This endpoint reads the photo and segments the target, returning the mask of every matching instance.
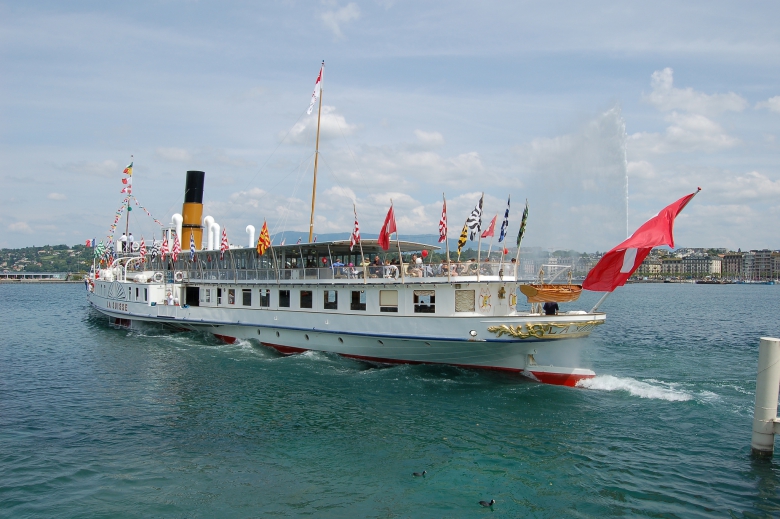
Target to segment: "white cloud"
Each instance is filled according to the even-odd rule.
[[[725,94],[706,94],[695,91],[691,88],[680,89],[673,86],[673,70],[668,67],[660,71],[655,71],[651,77],[651,84],[653,91],[648,95],[643,96],[644,100],[655,106],[662,111],[682,110],[695,113],[706,114],[716,114],[728,111],[742,112],[747,106],[747,100],[732,92]]]
[[[33,232],[31,228],[27,222],[21,221],[13,223],[8,226],[9,231],[16,233],[23,233],[28,234]]]
[[[112,160],[98,161],[100,162],[90,161],[81,161],[63,165],[65,169],[74,173],[85,174],[92,176],[108,177],[116,174],[118,170],[120,173],[122,170],[117,162]]]
[[[780,179],[776,180],[772,180],[764,174],[756,171],[749,172],[749,173],[735,176],[728,174],[713,185],[713,194],[715,199],[726,203],[743,202],[745,203],[758,201],[771,202],[777,200],[780,195]]]
[[[182,162],[191,160],[192,156],[187,150],[181,148],[169,147],[159,147],[155,149],[155,155],[160,158],[165,160]]]
[[[354,20],[359,19],[361,13],[359,7],[354,3],[350,3],[339,9],[323,12],[321,15],[321,19],[326,28],[327,28],[333,33],[335,38],[340,39],[344,37],[342,30],[341,31],[342,26]]]
[[[703,115],[695,114],[681,114],[674,112],[664,119],[670,123],[664,134],[647,132],[639,132],[628,136],[628,150],[642,157],[649,153],[692,152],[696,151],[713,152],[734,147],[740,143],[739,139],[729,136],[720,125]]]
[[[338,138],[342,136],[350,135],[357,129],[357,125],[347,123],[344,116],[336,113],[336,108],[332,106],[323,105],[320,124],[320,139],[324,140]],[[278,138],[281,140],[285,138],[293,143],[309,143],[313,144],[316,133],[317,125],[317,116],[315,111],[311,116],[307,116],[302,120],[295,124],[288,134],[280,133]]]
[[[757,103],[756,108],[765,108],[771,111],[771,112],[780,113],[780,96],[777,96],[770,98],[766,101]]]
[[[437,132],[427,132],[417,129],[414,133],[418,140],[419,144],[427,148],[433,148],[443,146],[445,142],[444,138],[441,133]]]
[[[47,198],[51,200],[64,200],[67,198],[64,194],[56,193],[52,192],[47,195]]]

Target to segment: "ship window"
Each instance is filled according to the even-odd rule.
[[[334,310],[338,309],[338,292],[335,290],[323,290],[324,297],[323,304],[325,309],[329,309]]]
[[[364,290],[358,291],[351,291],[351,299],[350,310],[359,310],[366,311],[366,294]]]
[[[136,287],[135,290],[135,300],[138,300],[139,298],[139,292],[140,292],[138,287]]]
[[[414,313],[435,313],[435,291],[427,290],[414,290]]]
[[[235,289],[228,289],[228,304],[233,305],[236,303]]]
[[[260,289],[259,292],[260,299],[259,302],[259,306],[262,307],[269,307],[270,305],[270,289]]]
[[[148,301],[148,289],[146,288],[144,288],[144,302]]]
[[[475,290],[455,290],[455,312],[475,312]]]
[[[308,290],[300,290],[300,308],[312,308],[313,304],[313,300],[312,291]]]
[[[290,291],[288,290],[279,290],[279,302],[278,306],[281,307],[290,307]]]
[[[242,289],[242,302],[243,306],[251,306],[252,302],[252,290],[250,289]]]
[[[203,298],[204,296],[203,302],[208,303],[212,302],[211,301],[211,289],[204,289],[203,292]]]
[[[380,309],[381,312],[398,312],[398,290],[380,290],[380,295],[379,299]]]
[[[217,304],[220,305],[222,304],[222,288],[217,288]]]

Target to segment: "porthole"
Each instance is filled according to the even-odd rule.
[[[376,341],[381,345],[384,345],[383,341],[381,340]]]
[[[308,340],[309,340],[309,335],[307,334],[305,334],[305,339]]]
[[[281,336],[280,335],[279,331],[277,331],[276,334],[277,337]]]
[[[259,328],[257,331],[258,336],[259,335],[261,334],[261,330]]]
[[[344,342],[342,338],[340,336],[338,339],[340,343],[343,343]]]

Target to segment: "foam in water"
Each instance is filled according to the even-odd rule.
[[[577,386],[589,389],[609,391],[626,391],[631,395],[643,398],[667,400],[668,401],[687,401],[693,399],[693,396],[688,392],[674,388],[669,385],[661,386],[659,382],[653,383],[639,381],[631,378],[616,377],[609,375],[603,375],[588,379],[584,379],[578,382]]]

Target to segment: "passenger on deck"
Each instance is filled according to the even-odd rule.
[[[559,311],[559,307],[557,303],[555,302],[546,302],[543,306],[544,311],[546,316],[547,315],[557,315]]]

